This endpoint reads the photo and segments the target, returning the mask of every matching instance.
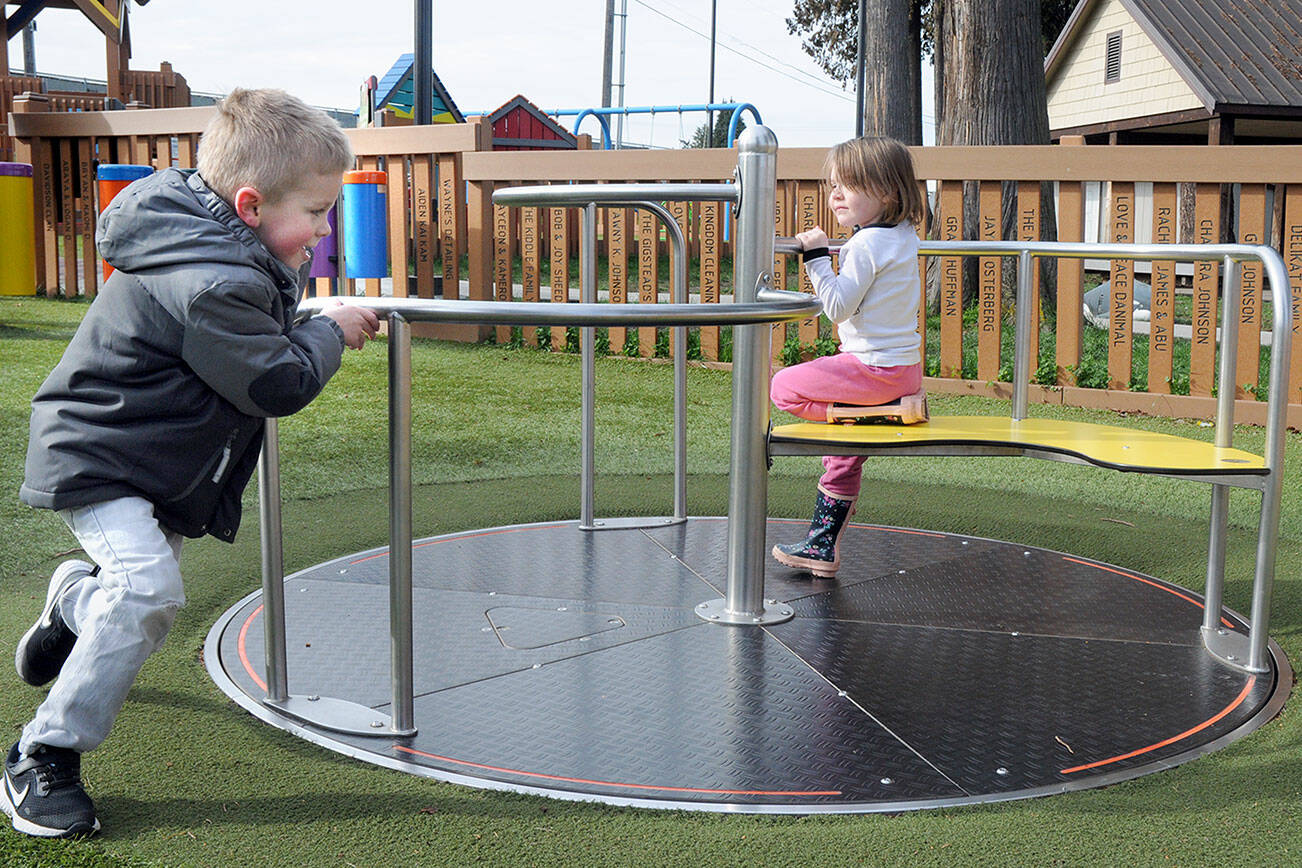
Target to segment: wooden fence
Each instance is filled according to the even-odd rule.
[[[1284,255],[1294,295],[1289,424],[1302,427],[1302,212],[1302,146],[1059,146],[914,148],[914,160],[935,212],[921,232],[938,239],[999,238],[1003,214],[1012,213],[1017,238],[1036,241],[1053,228],[1057,239],[1269,243]],[[360,167],[387,170],[391,279],[359,280],[345,291],[452,298],[564,301],[578,297],[570,259],[577,246],[577,209],[494,207],[492,190],[507,185],[581,182],[730,181],[737,159],[732,150],[491,152],[491,130],[483,120],[472,124],[348,130]],[[1242,308],[1219,316],[1220,265],[1199,262],[1178,292],[1193,295],[1188,371],[1175,369],[1177,283],[1186,280],[1171,262],[1153,263],[1146,392],[1132,392],[1132,322],[1128,316],[1113,316],[1108,337],[1108,389],[1082,389],[1074,385],[1082,349],[1082,294],[1087,273],[1081,260],[1063,259],[1056,269],[1056,386],[1037,388],[1032,399],[1208,418],[1213,414],[1217,320],[1240,330],[1235,391],[1243,399],[1259,388],[1258,361],[1263,343],[1263,280],[1258,265],[1242,268]],[[38,283],[54,294],[95,293],[93,166],[96,161],[192,167],[197,138],[212,108],[57,114],[19,98],[13,118],[19,158],[36,166]],[[1007,296],[999,263],[982,259],[967,295],[959,262],[946,258],[933,265],[940,314],[938,375],[928,387],[1006,396],[1007,385],[998,382]],[[626,209],[606,209],[599,223],[609,301],[655,303],[665,239],[651,215]],[[722,204],[665,203],[687,236],[700,302],[717,303],[729,294],[729,215]],[[787,236],[817,224],[833,228],[821,175],[825,150],[800,148],[780,151],[775,233]],[[1105,263],[1117,304],[1128,310],[1136,272],[1132,262]],[[976,318],[976,378],[962,380],[965,311]],[[801,271],[780,255],[774,271],[779,287],[809,289]],[[708,361],[720,358],[719,328],[700,329],[701,356]],[[446,326],[435,334],[473,341],[491,336],[488,327]],[[790,325],[791,336],[808,345],[819,335],[816,321]],[[1245,422],[1264,419],[1264,403],[1244,399],[1237,417]],[[1101,188],[1098,221],[1087,225],[1087,199]],[[654,351],[655,329],[637,335],[641,355]],[[974,226],[964,219],[964,189],[976,206]],[[1189,395],[1172,395],[1172,379],[1187,376]],[[611,350],[622,350],[629,336],[612,328]],[[777,329],[774,338],[775,355],[789,336]],[[1136,212],[1151,216],[1151,225],[1136,226]],[[328,292],[329,281],[318,280],[315,292]],[[553,346],[561,346],[561,330],[552,330]]]

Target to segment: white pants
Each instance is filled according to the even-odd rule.
[[[73,584],[61,598],[59,612],[78,638],[53,687],[22,734],[19,748],[26,753],[36,743],[84,752],[95,748],[106,738],[136,676],[147,657],[161,645],[185,599],[179,565],[183,537],[163,530],[154,516],[152,504],[140,497],[128,497],[59,512],[91,560],[100,566],[98,573]]]

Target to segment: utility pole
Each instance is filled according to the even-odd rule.
[[[867,0],[858,0],[858,23],[856,97],[856,116],[855,121],[856,137],[861,137],[864,132],[864,120],[865,108],[864,104],[866,81],[866,59],[865,55],[866,37]]]
[[[22,29],[22,43],[24,63],[24,75],[34,78],[37,74],[35,54],[35,41],[36,23],[33,19]],[[0,74],[8,75],[7,70],[0,70]]]
[[[707,105],[712,105],[715,100],[715,77],[717,6],[717,0],[711,0],[711,25],[710,46],[709,91]],[[713,147],[713,110],[707,109],[706,139],[704,145],[707,149]]]
[[[601,107],[609,107],[611,103],[613,52],[614,6],[614,0],[606,0],[604,27],[604,41]]]
[[[627,8],[628,0],[621,0],[621,13],[619,60],[619,97],[617,105],[622,108],[625,104],[625,91],[626,87],[625,72],[626,46],[628,13]],[[620,113],[617,118],[616,149],[622,148],[624,118],[624,114]]]
[[[417,125],[430,125],[432,121],[432,0],[415,0],[414,70],[413,123]]]

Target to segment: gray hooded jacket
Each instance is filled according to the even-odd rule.
[[[239,526],[241,494],[256,466],[265,418],[293,414],[312,400],[341,364],[343,333],[332,320],[320,316],[292,325],[301,276],[276,259],[226,203],[205,185],[200,176],[170,169],[133,183],[101,215],[96,241],[102,256],[116,269],[90,307],[63,356],[33,398],[22,501],[38,508],[65,509],[135,494],[152,502],[161,525],[192,538],[208,534],[230,542]]]

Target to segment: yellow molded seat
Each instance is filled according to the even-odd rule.
[[[817,447],[835,447],[839,451],[885,452],[894,449],[922,452],[928,447],[971,448],[974,453],[1010,448],[1027,452],[1073,457],[1098,465],[1124,471],[1180,475],[1267,474],[1264,458],[1245,451],[1181,437],[1122,427],[1054,419],[1030,418],[1019,420],[993,416],[934,416],[927,422],[910,425],[884,424],[845,425],[805,422],[774,427],[769,440],[772,454],[817,454]]]

